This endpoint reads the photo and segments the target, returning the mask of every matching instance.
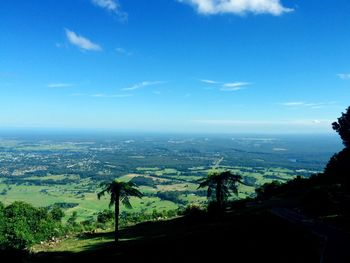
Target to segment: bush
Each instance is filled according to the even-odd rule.
[[[114,212],[110,210],[106,210],[108,209],[101,211],[100,211],[97,216],[97,222],[103,224],[104,224],[108,223],[113,222],[114,218]]]
[[[198,205],[194,204],[191,204],[187,206],[179,213],[182,215],[189,217],[199,217],[204,215],[205,213],[206,215],[206,210],[202,207]]]
[[[55,221],[57,222],[61,222],[61,221],[65,215],[63,211],[60,207],[56,206],[55,206],[51,209],[50,214],[51,218]]]
[[[255,190],[258,199],[266,199],[271,197],[281,192],[280,190],[282,184],[278,181],[272,181],[274,182],[264,184]]]
[[[0,221],[0,248],[5,249],[23,249],[41,241],[47,240],[54,236],[60,235],[62,230],[61,224],[53,219],[46,208],[36,208],[24,202],[15,202],[6,207],[2,207],[0,210],[0,217],[3,217]]]

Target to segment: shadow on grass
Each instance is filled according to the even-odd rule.
[[[298,227],[267,213],[254,215],[238,216],[229,215],[219,220],[198,220],[202,223],[194,223],[185,218],[177,218],[169,221],[147,222],[123,229],[120,233],[121,239],[116,247],[113,241],[113,233],[98,233],[83,237],[76,242],[86,242],[81,252],[74,253],[70,252],[43,252],[31,257],[30,262],[113,262],[135,262],[139,261],[146,262],[174,262],[205,261],[212,260],[216,262],[220,261],[253,262],[306,262],[310,263],[319,262],[320,248],[320,241],[310,233]],[[95,242],[87,242],[91,239]]]

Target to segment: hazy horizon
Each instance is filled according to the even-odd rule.
[[[192,136],[195,137],[238,137],[236,138],[244,137],[251,138],[255,137],[259,138],[278,137],[294,137],[298,138],[315,136],[318,137],[333,138],[341,144],[341,140],[336,132],[320,132],[316,133],[310,132],[302,132],[304,133],[296,132],[295,133],[289,132],[261,132],[257,131],[245,132],[215,132],[201,131],[203,132],[195,131],[159,131],[137,130],[132,130],[92,128],[88,129],[68,128],[0,128],[0,139],[8,137],[35,136],[45,137],[74,136],[86,136],[90,138],[105,136],[108,137],[121,136],[133,138],[133,136],[138,137],[146,136],[157,137],[174,137],[187,138]]]

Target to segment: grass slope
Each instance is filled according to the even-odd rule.
[[[97,233],[78,238],[68,239],[51,248],[42,247],[42,252],[38,251],[26,262],[138,262],[186,262],[193,261],[198,262],[211,260],[215,262],[223,261],[234,262],[319,262],[321,244],[318,238],[304,229],[290,223],[273,215],[266,210],[258,211],[252,210],[238,214],[231,212],[219,219],[205,217],[201,216],[193,218],[183,217],[165,221],[147,222],[123,229],[121,233],[121,240],[118,248],[115,248],[113,241],[113,233]]]

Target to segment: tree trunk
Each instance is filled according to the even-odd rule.
[[[119,195],[115,202],[115,242],[116,246],[118,244],[119,234]]]
[[[218,182],[216,188],[216,196],[218,208],[221,210],[222,208],[222,189],[221,182]]]

